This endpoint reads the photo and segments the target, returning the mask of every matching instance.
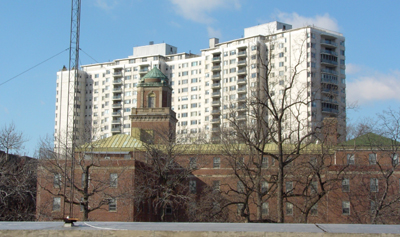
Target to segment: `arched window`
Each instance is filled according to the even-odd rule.
[[[148,96],[148,108],[154,108],[155,106],[155,95],[154,93],[150,93]]]

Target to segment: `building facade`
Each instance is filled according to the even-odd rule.
[[[171,102],[163,95],[172,96],[169,80],[158,68],[154,68],[143,77],[138,84],[139,97],[135,109],[130,113],[131,127],[131,135],[118,134],[80,147],[75,154],[74,184],[69,186],[62,180],[69,180],[70,163],[58,158],[52,150],[41,153],[50,155],[49,159],[41,158],[42,162],[38,172],[38,188],[37,211],[38,219],[43,220],[59,219],[70,213],[63,208],[66,199],[73,200],[74,218],[104,221],[167,221],[278,222],[277,175],[279,171],[277,156],[278,150],[276,144],[267,144],[262,151],[254,152],[244,144],[184,144],[175,142],[175,112],[171,110]],[[286,144],[284,151],[284,221],[291,223],[375,223],[395,224],[399,223],[400,197],[399,142],[370,133],[342,143],[338,143],[337,131],[341,128],[332,123],[326,123],[331,126],[324,130],[327,137],[321,144],[308,144],[299,151],[291,144]],[[85,208],[90,210],[85,217]],[[74,192],[70,191],[73,186]]]
[[[79,131],[89,132],[92,140],[109,137],[116,134],[130,134],[131,130],[130,115],[138,100],[138,85],[142,77],[155,66],[167,76],[173,89],[171,101],[178,122],[176,128],[177,134],[189,134],[195,136],[202,134],[210,141],[219,141],[221,128],[229,127],[228,117],[233,107],[236,111],[236,118],[246,123],[252,123],[248,106],[249,100],[256,95],[262,97],[268,94],[275,96],[275,102],[280,103],[283,99],[287,104],[302,100],[304,104],[296,109],[298,114],[297,118],[288,117],[286,129],[288,132],[293,121],[302,121],[302,127],[309,130],[315,129],[325,117],[336,117],[339,123],[341,139],[345,137],[346,112],[345,69],[345,39],[342,34],[310,26],[293,29],[291,25],[277,21],[244,29],[244,38],[223,42],[215,38],[209,39],[209,48],[201,50],[201,54],[177,53],[177,48],[167,44],[152,44],[133,48],[133,55],[126,58],[113,60],[112,62],[100,63],[81,66],[80,82],[76,85],[79,92],[74,102],[68,103],[66,95],[68,71],[64,69],[57,73],[57,83],[55,131],[56,141],[65,135],[66,121],[65,115],[68,106],[78,106],[81,111],[74,114],[74,120]],[[266,84],[270,90],[265,92]],[[62,146],[60,142],[56,146]],[[290,85],[289,90],[285,90]]]

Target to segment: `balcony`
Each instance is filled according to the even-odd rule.
[[[238,57],[243,56],[247,56],[247,55],[246,51],[239,51],[238,53]]]
[[[212,121],[210,122],[215,124],[216,123],[220,123],[220,118],[214,118],[211,120]]]
[[[329,64],[337,66],[338,64],[338,62],[336,61],[325,59],[321,58],[321,64]]]
[[[113,100],[121,100],[122,98],[122,96],[120,95],[116,96],[113,96]]]
[[[336,79],[321,78],[321,82],[324,83],[328,83],[336,85],[338,84],[338,80]]]
[[[338,109],[325,107],[322,107],[322,112],[331,113],[335,113],[335,114],[339,113]]]
[[[322,102],[331,103],[337,104],[338,103],[336,99],[330,98],[322,98],[321,100]]]
[[[116,128],[111,128],[111,132],[121,132],[121,127],[114,127]]]
[[[336,70],[328,69],[321,69],[321,72],[324,73],[328,73],[332,74],[337,75],[337,71]]]
[[[247,97],[245,96],[240,96],[240,98],[239,96],[237,100],[240,102],[242,102],[247,101]]]
[[[221,84],[219,83],[213,83],[211,86],[212,89],[217,89],[221,88]]]
[[[212,69],[212,71],[220,71],[221,70],[221,66],[213,66]]]
[[[213,100],[211,104],[214,106],[220,106],[221,104],[222,103],[218,100],[215,100],[214,102]]]
[[[246,115],[238,115],[236,119],[239,120],[246,120]]]
[[[336,48],[337,45],[334,41],[330,40],[321,39],[321,44],[332,46],[335,46]]]
[[[218,127],[213,127],[211,131],[214,132],[220,132],[220,128]]]
[[[239,87],[238,89],[238,93],[246,93],[247,91],[246,87],[245,86],[243,87]]]
[[[113,91],[115,93],[121,93],[122,92],[122,88],[114,88]]]
[[[323,93],[334,94],[338,95],[339,94],[338,90],[331,89],[327,88],[326,88],[322,89],[322,91]]]
[[[221,92],[213,92],[211,96],[211,97],[216,98],[217,97],[221,97]]]
[[[121,114],[121,111],[117,112],[113,112],[112,115],[113,116],[121,116],[122,112]]]
[[[114,103],[116,104],[112,104],[112,108],[121,108],[122,107],[122,103]]]
[[[239,66],[246,65],[247,63],[247,61],[245,60],[239,60],[237,64]]]
[[[121,79],[117,79],[113,81],[114,86],[115,85],[122,84],[122,80]]]
[[[111,124],[116,125],[120,125],[121,124],[121,120],[117,119],[119,120],[112,120]]]
[[[122,71],[116,71],[118,72],[114,72],[113,75],[115,77],[122,77]]]
[[[238,111],[243,111],[247,110],[247,106],[245,105],[240,106],[238,107]]]
[[[143,68],[139,70],[139,73],[146,73],[150,70],[147,68]]]
[[[321,50],[321,53],[325,54],[334,55],[332,56],[337,56],[337,53],[335,51],[329,50]]]
[[[243,78],[239,78],[237,82],[238,85],[246,84],[247,82],[247,78],[245,77]]]
[[[219,74],[213,74],[212,77],[213,80],[218,79],[222,78],[221,77],[221,75]]]
[[[220,61],[221,61],[221,57],[213,57],[212,60],[213,62]]]
[[[239,75],[243,75],[247,74],[247,72],[246,68],[242,68],[244,69],[239,69],[237,73]]]
[[[212,115],[217,115],[221,113],[221,110],[219,109],[213,109],[211,112]]]

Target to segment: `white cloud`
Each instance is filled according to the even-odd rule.
[[[359,73],[363,68],[362,66],[354,64],[349,63],[347,64],[346,65],[346,74],[349,75]]]
[[[400,71],[396,70],[389,73],[371,72],[367,70],[362,72],[363,75],[356,76],[356,78],[351,80],[347,82],[347,101],[357,101],[361,104],[365,104],[369,102],[380,100],[396,100],[400,101]]]
[[[339,27],[336,19],[332,17],[327,13],[323,15],[317,15],[313,17],[308,17],[302,16],[295,12],[291,13],[282,12],[278,11],[279,12],[275,13],[273,17],[277,19],[279,21],[290,24],[294,27],[293,28],[301,27],[309,25],[313,25],[317,27],[323,28],[334,31],[339,31]]]
[[[210,15],[211,12],[216,10],[220,8],[231,8],[232,6],[236,9],[240,9],[241,6],[239,0],[182,0],[169,0],[174,4],[176,8],[176,13],[182,16],[187,19],[197,22],[207,24],[213,23],[214,19]]]
[[[119,4],[119,0],[95,0],[95,6],[96,6],[106,11],[109,11],[113,9]]]
[[[211,27],[207,27],[208,34],[209,38],[221,38],[222,34],[221,34],[220,30],[215,29]]]

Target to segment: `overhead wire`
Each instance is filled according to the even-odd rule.
[[[20,73],[5,81],[1,83],[0,82],[0,86],[1,86],[7,83],[27,72],[37,67],[46,62],[59,55],[68,50],[70,49],[68,48],[54,55],[39,63]],[[80,48],[79,48],[80,50],[97,63],[99,62],[93,58],[93,57],[88,54],[83,50]]]
[[[81,51],[93,60],[97,63],[100,63],[98,61],[93,58],[93,57],[86,53],[83,49],[79,48]]]
[[[0,86],[1,86],[12,80],[25,73],[29,71],[46,62],[55,57],[68,50],[70,49],[68,48],[64,50],[63,50],[60,52],[39,63],[22,72],[11,78],[1,83],[0,82]]]

